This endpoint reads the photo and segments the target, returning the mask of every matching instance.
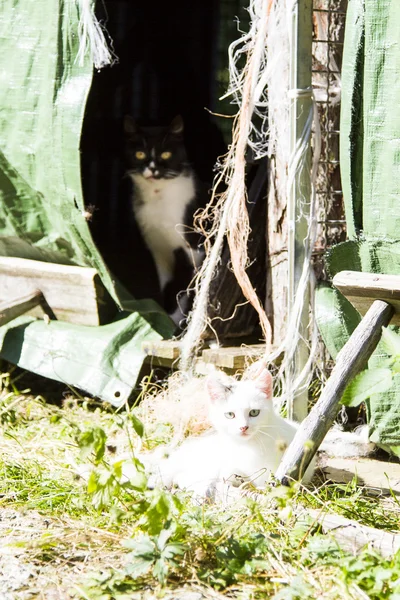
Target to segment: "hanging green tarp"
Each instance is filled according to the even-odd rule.
[[[92,79],[93,67],[89,51],[82,61],[78,56],[84,28],[81,21],[91,15],[90,5],[87,0],[3,0],[0,15],[0,255],[95,267],[116,304],[121,304],[112,279],[92,239],[84,214],[84,203],[82,195],[79,145],[86,102]],[[92,328],[54,322],[49,325],[26,317],[0,329],[1,344],[0,355],[27,369],[79,387],[117,405],[128,397],[136,381],[143,359],[141,340],[172,336],[173,324],[153,301],[140,301],[129,305],[130,312],[113,324]]]
[[[352,270],[400,275],[400,8],[399,0],[349,0],[347,16],[342,74],[341,139],[341,169],[348,235],[350,240],[333,248],[327,259],[330,276],[342,270]],[[317,293],[317,320],[326,345],[334,358],[360,320],[359,315],[337,290],[322,287]],[[388,393],[373,395],[368,404],[369,422],[373,441],[395,446],[400,445],[400,375],[395,375],[395,386]],[[370,362],[376,366],[383,357],[383,349],[379,345]]]

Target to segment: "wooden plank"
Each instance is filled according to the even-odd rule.
[[[306,515],[311,517],[320,524],[324,533],[330,533],[338,542],[340,547],[351,551],[356,552],[365,547],[372,547],[386,557],[391,556],[400,549],[400,535],[360,524],[356,520],[351,520],[339,515],[330,513],[326,513],[313,509],[308,509]]]
[[[333,284],[355,307],[361,315],[365,315],[372,303],[377,299],[385,301],[389,303],[393,306],[395,313],[392,318],[391,324],[400,325],[400,276],[394,275],[366,273],[353,271],[340,271],[333,279]]]
[[[8,302],[13,299],[40,290],[57,318],[62,321],[85,325],[95,326],[108,322],[116,312],[116,306],[105,289],[95,269],[68,265],[64,265],[11,257],[0,257],[0,302]],[[27,313],[38,318],[43,318],[43,309],[35,308]]]
[[[203,350],[202,355],[203,362],[213,364],[217,367],[225,369],[238,370],[243,370],[250,363],[262,357],[265,353],[265,345],[260,344],[258,345],[254,345],[235,347],[227,347],[211,348]]]
[[[208,366],[211,364],[218,368],[233,374],[238,371],[242,371],[250,363],[262,357],[265,352],[265,345],[261,344],[244,346],[212,348],[204,349],[201,355],[196,362],[196,371],[205,375],[208,371]],[[173,368],[178,368],[181,344],[179,340],[162,340],[158,341],[146,341],[142,342],[142,349],[148,357],[156,365]]]
[[[161,340],[156,342],[152,341],[146,341],[142,342],[142,349],[147,356],[161,359],[165,359],[165,361],[170,361],[171,364],[179,359],[180,355],[180,351],[181,345],[180,341],[176,340]],[[165,366],[169,366],[167,363]]]
[[[393,492],[400,495],[400,464],[396,463],[390,463],[367,458],[353,458],[349,459],[341,458],[333,458],[329,457],[322,469],[322,470],[327,479],[331,480],[337,483],[347,483],[351,481],[356,477],[358,485],[368,488],[376,489],[381,494],[389,494]]]
[[[387,326],[393,314],[393,308],[384,301],[376,300],[338,355],[335,366],[328,381],[323,390],[319,399],[306,418],[299,427],[293,440],[289,446],[276,473],[276,478],[287,486],[293,478],[297,480],[306,469],[337,415],[341,398],[348,383],[365,367],[381,336],[382,326]]]
[[[55,319],[55,315],[47,303],[41,291],[37,290],[22,297],[15,298],[7,302],[0,303],[0,326],[4,325],[18,317],[28,312],[38,306],[40,306],[44,314],[50,319]]]

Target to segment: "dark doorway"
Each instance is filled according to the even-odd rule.
[[[128,113],[144,125],[168,124],[178,113],[183,116],[185,127],[185,142],[190,160],[200,180],[211,185],[213,177],[213,168],[218,157],[224,154],[230,141],[231,119],[212,115],[209,111],[231,115],[238,109],[227,100],[220,102],[219,98],[226,90],[228,82],[228,46],[238,35],[238,19],[245,30],[248,14],[240,0],[176,0],[172,2],[121,0],[106,0],[98,3],[97,17],[107,28],[117,60],[115,64],[95,73],[87,104],[81,144],[84,202],[94,208],[91,229],[95,242],[112,272],[136,298],[151,297],[160,301],[156,271],[151,257],[142,240],[134,220],[131,204],[131,180],[125,176],[123,118]]]

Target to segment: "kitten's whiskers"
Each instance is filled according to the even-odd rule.
[[[273,436],[265,432],[260,429],[259,431],[258,429],[258,433],[259,433],[269,438],[275,442],[276,440]]]

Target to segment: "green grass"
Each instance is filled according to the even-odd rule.
[[[400,600],[400,555],[384,558],[368,546],[355,554],[343,549],[333,536],[323,534],[318,523],[308,515],[307,509],[335,512],[369,526],[395,532],[399,529],[400,511],[396,496],[379,500],[369,496],[353,482],[347,485],[321,484],[319,488],[307,491],[298,486],[292,488],[272,487],[257,496],[251,493],[227,506],[197,503],[183,492],[174,494],[161,490],[148,490],[141,464],[134,458],[142,448],[153,447],[168,438],[169,428],[146,420],[145,432],[142,426],[140,408],[117,412],[97,403],[70,398],[60,407],[46,403],[43,398],[17,392],[10,378],[3,376],[3,389],[0,401],[1,436],[0,487],[0,537],[6,550],[22,564],[33,565],[44,596],[56,586],[60,598],[68,597],[104,600],[136,598],[178,598],[183,588],[199,590],[208,598],[342,599],[347,598]],[[121,459],[128,455],[136,465],[136,474],[129,483],[121,481]],[[13,592],[13,598],[25,598],[31,583],[22,583]]]

